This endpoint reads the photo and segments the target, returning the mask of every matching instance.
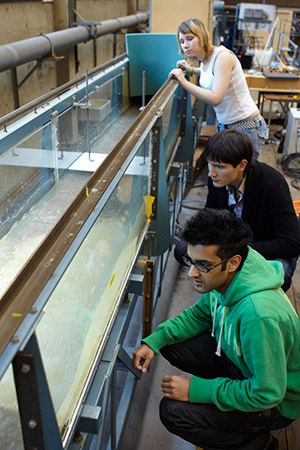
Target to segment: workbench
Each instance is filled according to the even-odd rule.
[[[257,75],[245,73],[246,82],[250,90],[262,92],[267,92],[288,93],[292,94],[293,93],[300,93],[300,79],[284,78],[268,78],[263,75]]]
[[[291,106],[292,108],[294,103],[300,103],[300,95],[294,93],[290,94],[284,93],[270,93],[262,92],[261,96],[262,98],[262,102],[259,106],[260,112],[263,117],[264,105],[265,100],[269,100],[270,101],[268,117],[268,126],[270,127],[271,122],[272,106],[274,101],[282,104],[282,108],[285,115],[284,122],[284,126],[286,125],[288,114],[289,109]]]
[[[283,109],[287,112],[289,105],[295,102],[300,102],[300,79],[280,78],[268,78],[263,75],[257,75],[246,73],[245,74],[246,81],[250,91],[258,91],[258,100],[257,105],[263,115],[264,100],[269,100],[270,104],[268,120],[269,127],[271,120],[272,104],[275,101],[286,103],[286,108]]]

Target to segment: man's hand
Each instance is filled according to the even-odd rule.
[[[172,376],[165,376],[162,380],[162,385],[161,383],[162,390],[164,394],[164,397],[180,401],[189,402],[189,391],[191,379],[183,375],[178,376],[174,375]]]
[[[141,345],[141,346],[136,349],[133,353],[133,367],[143,372],[144,373],[146,373],[149,367],[151,362],[155,355],[155,353],[148,345],[144,344]]]

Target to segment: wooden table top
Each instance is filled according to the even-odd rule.
[[[275,101],[290,102],[300,102],[300,91],[297,93],[293,92],[292,94],[276,93],[263,93],[263,96],[265,100]]]

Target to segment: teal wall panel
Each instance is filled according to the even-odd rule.
[[[126,49],[129,59],[130,81],[130,96],[140,96],[142,93],[142,71],[146,70],[146,95],[154,95],[167,79],[171,69],[176,67],[177,60],[183,59],[179,52],[176,36],[176,34],[142,33],[126,34]]]

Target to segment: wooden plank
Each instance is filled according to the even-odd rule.
[[[196,168],[198,159],[200,158],[204,150],[204,146],[201,146],[197,147],[194,153],[193,162],[193,168]]]
[[[300,100],[299,97],[299,95],[293,93],[291,94],[287,94],[281,93],[277,94],[265,93],[263,94],[264,100],[283,102],[291,102],[295,101],[296,102]]]
[[[209,137],[213,135],[217,132],[217,126],[211,125],[203,125],[201,128],[200,135],[198,136],[203,137]]]
[[[270,91],[283,92],[299,94],[300,92],[300,79],[277,79],[279,78],[274,79],[268,78],[263,75],[256,75],[245,73],[246,82],[250,90]]]

